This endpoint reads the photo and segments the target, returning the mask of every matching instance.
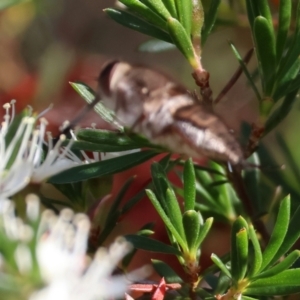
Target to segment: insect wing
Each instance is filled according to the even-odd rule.
[[[219,117],[208,111],[205,108],[198,104],[183,107],[177,110],[173,117],[174,121],[172,126],[173,130],[182,137],[187,144],[191,147],[192,151],[218,161],[228,161],[235,165],[243,161],[243,154],[240,145],[224,123],[223,123]]]

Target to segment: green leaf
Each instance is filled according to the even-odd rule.
[[[149,143],[147,139],[136,136],[134,134],[128,135],[122,132],[110,131],[106,130],[94,129],[82,129],[77,132],[76,136],[79,142],[84,141],[91,143],[93,145],[98,145],[99,149],[102,147],[108,147],[106,148],[112,147],[113,151],[115,148],[124,149],[120,151],[122,151],[140,148],[147,147],[152,147],[153,145]],[[105,152],[113,152],[111,151],[102,151]],[[76,141],[74,144],[76,145]],[[85,148],[80,148],[83,149]]]
[[[95,98],[95,93],[90,87],[85,84],[81,82],[69,82],[69,83],[72,87],[88,104],[92,103]],[[96,112],[102,119],[110,124],[114,125],[117,128],[122,130],[123,128],[115,119],[115,113],[112,111],[108,109],[100,102],[93,108]]]
[[[194,167],[195,169],[201,171],[205,171],[200,173],[202,174],[206,174],[205,176],[210,179],[209,182],[211,182],[211,177],[208,175],[210,174],[214,174],[219,175],[224,177],[224,179],[227,178],[224,172],[210,167],[207,167],[195,164]],[[206,182],[208,183],[207,180]],[[208,172],[209,174],[207,174]]]
[[[214,295],[221,294],[221,295],[226,293],[231,285],[232,283],[231,277],[228,277],[227,274],[222,271],[221,270],[219,277],[218,276],[218,281],[215,289],[214,290]],[[209,298],[208,299],[213,300],[213,298]],[[204,299],[206,299],[208,298],[206,296]]]
[[[59,184],[76,182],[98,177],[105,176],[117,173],[126,170],[143,162],[157,155],[157,152],[151,151],[141,151],[143,152],[133,153],[125,155],[111,159],[97,162],[72,168],[62,172],[50,178],[47,182]]]
[[[199,196],[202,199],[206,202],[209,203],[209,206],[213,206],[215,203],[215,198],[209,192],[206,187],[205,187],[200,183],[199,185],[197,182],[196,186],[196,190]],[[196,203],[195,207],[199,207],[198,203]]]
[[[291,110],[293,106],[293,105],[297,99],[297,94],[298,90],[296,90],[287,94],[283,102],[271,115],[267,120],[265,127],[264,135],[266,135],[271,131],[288,115]]]
[[[250,226],[249,224],[248,234],[253,246],[254,254],[252,263],[249,266],[249,268],[247,276],[250,278],[255,275],[257,274],[261,267],[262,263],[262,253],[259,241],[257,237],[257,235],[252,224]]]
[[[248,229],[248,225],[245,219],[241,216],[239,216],[235,221],[232,226],[231,237],[231,272],[233,280],[237,283],[240,278],[241,273],[240,266],[242,261],[241,260],[240,255],[244,253],[239,253],[239,249],[240,250],[238,246],[237,235],[241,230],[246,230]]]
[[[175,0],[163,0],[163,2],[165,6],[172,16],[172,17],[177,19],[178,16],[177,13],[175,2]]]
[[[244,294],[248,295],[263,296],[286,295],[300,292],[300,280],[299,282],[300,274],[300,269],[290,269],[292,270],[287,270],[278,274],[274,276],[262,279],[257,280],[250,284],[251,285],[245,289]]]
[[[189,62],[191,66],[195,69],[197,68],[199,63],[196,58],[194,52],[192,43],[190,38],[187,34],[184,28],[181,23],[177,20],[173,18],[169,18],[167,21],[168,29],[170,35],[174,43],[181,52]]]
[[[125,203],[121,210],[121,213],[122,215],[127,213],[134,205],[145,197],[145,192],[143,189],[136,194],[129,200]]]
[[[247,230],[246,228],[242,228],[236,235],[236,246],[237,250],[238,268],[238,280],[240,280],[244,278],[247,271],[248,257],[248,235]]]
[[[195,174],[197,179],[196,184],[199,182],[201,185],[205,186],[205,187],[210,185],[213,181],[213,176],[214,174],[222,176],[225,176],[222,178],[226,179],[225,175],[220,172],[219,171],[212,168],[195,165],[194,166]]]
[[[295,250],[289,254],[285,259],[273,267],[259,274],[252,279],[255,280],[263,278],[270,277],[274,276],[286,270],[292,266],[297,260],[300,256],[300,252],[299,250]]]
[[[292,0],[281,0],[279,3],[279,13],[278,28],[276,44],[276,48],[277,62],[281,60],[285,46],[289,30],[291,20],[292,4]]]
[[[202,32],[202,44],[204,44],[212,29],[215,23],[217,17],[217,13],[221,0],[211,0],[210,2],[210,6],[207,13],[205,14],[203,31]]]
[[[126,235],[123,237],[135,247],[135,248],[153,252],[160,253],[177,255],[181,255],[180,251],[176,248],[173,247],[169,245],[167,245],[159,241],[144,236],[134,235]]]
[[[138,48],[139,51],[143,52],[158,53],[176,49],[176,47],[175,45],[161,40],[153,39],[151,40],[149,40],[141,44]]]
[[[85,204],[85,200],[83,194],[83,188],[82,190],[83,185],[82,182],[78,182],[80,183],[72,184],[68,184],[54,185],[55,188],[61,193],[69,200],[64,206],[68,206],[68,203],[71,203],[72,208],[76,207],[77,210],[80,206],[84,211],[86,206]],[[43,204],[52,209],[53,209],[53,205],[58,204],[57,200],[55,201],[52,199],[47,198],[42,196],[41,200]],[[58,212],[56,208],[53,210]],[[64,199],[63,202],[67,202]]]
[[[276,69],[276,53],[274,32],[272,26],[266,18],[260,16],[255,19],[254,24],[253,32],[256,49],[257,57],[259,62],[260,70],[263,81],[263,86],[264,96],[272,96],[275,75]]]
[[[160,277],[164,277],[167,283],[182,283],[183,281],[170,266],[162,261],[154,259],[151,259],[152,263],[155,270],[160,276]]]
[[[220,181],[215,181],[210,184],[209,187],[217,187],[226,185],[229,181],[227,180],[218,180]]]
[[[211,217],[207,219],[206,220],[205,222],[201,228],[200,232],[198,236],[196,244],[198,248],[199,248],[201,244],[207,235],[211,227],[213,222],[213,218]]]
[[[171,155],[170,153],[166,155],[161,159],[160,158],[159,163],[162,168],[165,171],[163,172],[168,172],[168,170],[170,166],[170,161]]]
[[[120,204],[124,197],[130,186],[133,182],[135,178],[133,177],[131,177],[127,179],[126,182],[125,182],[115,198],[110,208],[110,210],[107,215],[107,219],[109,219],[111,215],[115,213],[116,210],[118,210]]]
[[[154,234],[156,232],[152,230],[147,228],[145,228],[140,230],[137,233],[137,235],[144,236],[150,236]],[[152,227],[150,228],[154,228],[154,223],[149,223],[145,225],[149,226],[148,225]]]
[[[184,193],[184,211],[191,210],[193,210],[195,206],[196,192],[196,183],[195,172],[192,159],[190,158],[185,162],[183,175]]]
[[[273,25],[273,20],[270,8],[268,1],[269,0],[255,0],[256,4],[255,4],[257,7],[261,16],[268,20],[269,24],[272,25]]]
[[[285,236],[285,238],[276,254],[273,258],[270,264],[274,263],[290,249],[300,237],[300,230],[299,232],[300,224],[300,206],[298,206],[297,210],[296,210],[291,219],[288,230]]]
[[[184,28],[188,36],[191,34],[191,30],[192,10],[192,0],[183,0],[185,1],[179,0],[175,0],[176,7],[178,16],[178,18],[177,18]]]
[[[217,255],[213,253],[211,256],[211,260],[217,265],[220,270],[230,278],[231,278],[231,276],[230,272],[223,262],[222,261]]]
[[[248,70],[247,66],[246,65],[243,60],[243,59],[236,48],[233,43],[230,42],[229,44],[241,67],[244,73],[248,80],[248,81],[252,88],[259,102],[260,100],[261,102],[261,98],[262,98],[260,94],[252,77],[252,76]]]
[[[124,26],[150,36],[167,42],[172,43],[172,40],[166,32],[131,14],[121,10],[109,8],[108,8],[104,10],[104,12],[115,21],[120,24]]]
[[[182,217],[180,207],[178,203],[178,201],[173,190],[173,189],[168,188],[166,192],[166,197],[168,208],[168,215],[174,226],[181,236],[184,238],[184,229],[182,221]]]
[[[212,198],[213,198],[213,203],[208,204],[213,207],[215,212],[224,220],[225,218],[226,222],[234,220],[236,217],[235,207],[237,203],[237,197],[230,183],[224,183],[224,173],[221,175],[214,175],[213,181],[219,182],[223,182],[220,186],[215,186],[211,185],[206,188],[208,188]],[[225,172],[222,166],[214,163],[214,167],[221,172]]]
[[[297,14],[295,19],[296,21],[296,27],[295,31],[293,35],[291,44],[287,51],[286,55],[282,57],[279,68],[277,78],[280,78],[284,76],[290,69],[299,56],[300,54],[300,46],[299,42],[300,34],[300,2],[298,2],[297,9]]]
[[[166,20],[171,17],[172,17],[170,13],[162,1],[163,0],[139,0],[147,6],[157,14],[163,18],[165,20]]]
[[[201,224],[202,220],[200,213],[193,210],[188,210],[183,214],[182,219],[185,235],[189,250],[192,252],[196,253],[198,246],[197,242],[200,231]]]
[[[59,205],[63,207],[68,207],[72,209],[74,209],[71,204],[64,200],[65,201],[62,201],[50,198],[45,197],[41,197],[40,201],[47,207],[48,207],[48,204],[50,209],[50,205],[52,210],[52,205]],[[58,212],[59,211],[55,209],[55,211],[56,211]]]
[[[118,0],[132,10],[132,12],[136,13],[151,24],[152,24],[163,29],[164,30],[166,30],[166,22],[162,17],[140,1],[136,0]]]
[[[289,195],[282,200],[277,217],[277,218],[271,237],[267,246],[263,254],[263,260],[261,268],[261,270],[265,270],[267,266],[269,266],[272,261],[278,250],[281,246],[283,242],[288,229],[290,217],[290,205],[291,205]]]
[[[296,90],[298,91],[300,87],[300,75],[298,74],[296,78],[291,81],[287,87],[287,89],[285,95]]]
[[[159,198],[163,208],[164,208],[165,212],[169,215],[169,209],[168,204],[166,200],[166,195],[167,189],[171,187],[168,181],[164,170],[162,166],[158,163],[154,162],[151,166],[151,173],[155,191]]]
[[[290,87],[292,83],[297,77],[299,75],[300,67],[300,57],[298,57],[294,62],[293,66],[285,73],[278,83],[277,86],[275,93],[273,98],[275,102],[280,99],[288,93],[290,89]],[[296,87],[299,88],[299,87],[300,86]]]
[[[147,189],[146,192],[151,202],[162,219],[165,225],[172,234],[176,240],[179,245],[180,245],[184,252],[187,252],[187,246],[184,239],[183,239],[174,226],[171,221],[167,214],[165,212],[161,205],[156,196],[152,191]]]
[[[117,224],[121,214],[120,210],[114,210],[109,217],[109,218],[106,219],[104,227],[103,227],[101,232],[98,237],[97,244],[98,246],[103,244],[103,243],[107,238],[113,230]]]
[[[156,227],[155,226],[154,222],[149,222],[142,226],[142,227],[137,233],[137,235],[141,235],[146,236],[152,235],[156,232],[152,230]]]
[[[121,214],[121,209],[120,211],[119,206],[132,182],[133,182],[134,178],[130,177],[124,184],[113,201],[113,202],[107,214],[106,218],[105,223],[98,238],[98,245],[102,245],[102,244],[106,239],[115,227]]]
[[[249,22],[252,29],[253,32],[254,21],[255,19],[259,14],[258,7],[256,4],[256,0],[255,2],[252,0],[246,0],[246,4],[248,17]]]
[[[259,300],[259,299],[247,296],[243,295],[242,294],[241,300]]]
[[[105,152],[103,153],[112,152],[119,152],[137,149],[140,148],[136,145],[130,145],[126,146],[120,145],[115,145],[117,146],[106,144],[100,144],[92,143],[84,141],[74,141],[76,142],[72,142],[72,146],[71,149],[74,150],[92,151],[95,152]],[[67,143],[71,140],[65,140],[63,144],[63,145],[67,145]]]

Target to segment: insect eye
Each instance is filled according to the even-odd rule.
[[[98,78],[99,87],[100,87],[103,93],[107,96],[111,95],[110,94],[110,83],[115,66],[120,62],[117,60],[113,60],[115,61],[111,61],[105,64],[102,69]]]

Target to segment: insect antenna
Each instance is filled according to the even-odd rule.
[[[92,110],[98,103],[101,99],[99,94],[96,94],[96,95],[93,101],[90,103],[84,106],[74,118],[69,122],[67,126],[62,128],[61,134],[65,134],[67,135],[70,131],[73,128],[84,118],[86,114]]]

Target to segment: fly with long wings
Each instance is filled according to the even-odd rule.
[[[162,73],[143,66],[133,66],[124,62],[114,61],[107,64],[102,70],[99,76],[99,93],[104,105],[113,110],[118,120],[125,126],[130,128],[135,132],[145,136],[152,142],[165,147],[174,152],[195,158],[199,158],[204,156],[217,161],[227,162],[234,166],[246,164],[240,145],[229,129],[221,119],[202,104],[195,96],[188,92],[185,88]]]

